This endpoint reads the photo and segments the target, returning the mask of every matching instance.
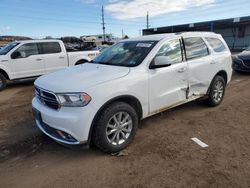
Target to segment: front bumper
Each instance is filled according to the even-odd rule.
[[[45,134],[56,141],[64,144],[73,145],[83,144],[88,142],[91,125],[95,115],[95,111],[90,104],[84,107],[63,107],[57,110],[52,109],[48,107],[43,104],[34,96],[32,103],[33,112],[35,119],[37,127]]]

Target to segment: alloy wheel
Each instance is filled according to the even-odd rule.
[[[108,142],[112,144],[113,145],[117,146],[122,144],[128,139],[131,134],[131,133],[133,126],[133,122],[131,116],[126,112],[119,112],[117,113],[111,117],[108,123],[106,130],[106,135]]]
[[[222,100],[224,91],[224,86],[222,82],[221,81],[217,81],[214,86],[213,93],[213,98],[216,103],[218,103]]]

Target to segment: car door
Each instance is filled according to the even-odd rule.
[[[167,57],[168,61],[166,66],[164,68],[164,65],[160,68],[149,69],[149,93],[150,113],[152,114],[169,107],[176,105],[185,101],[186,100],[187,78],[187,62],[184,60],[182,48],[182,43],[180,39],[176,38],[165,42],[160,48],[153,60],[158,57],[163,56]]]
[[[45,69],[44,62],[39,51],[37,43],[27,43],[22,45],[11,54],[11,72],[13,73],[13,77],[14,79],[19,78],[32,77],[41,75],[45,73]]]
[[[208,47],[204,41],[201,37],[188,37],[183,39],[185,47],[187,60],[188,64],[188,76],[189,90],[188,97],[196,97],[201,96],[207,93],[207,91],[212,80],[216,73],[217,69],[216,63],[210,54],[211,53]]]
[[[40,42],[39,45],[41,49],[42,53],[42,57],[44,61],[45,65],[45,72],[48,73],[52,72],[68,67],[68,62],[66,52],[62,50],[62,49],[59,43],[57,42]]]

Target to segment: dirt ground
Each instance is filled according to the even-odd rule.
[[[139,188],[152,187],[235,187],[250,187],[250,74],[235,74],[232,81],[228,87],[223,103],[217,108],[207,108],[199,102],[193,102],[170,110],[142,121],[136,136],[131,145],[123,152],[123,156],[114,156],[105,154],[94,148],[86,149],[79,147],[69,149],[59,145],[39,132],[34,123],[31,111],[31,100],[33,96],[33,81],[12,84],[0,94],[0,187],[129,187]],[[202,148],[192,141],[191,137],[196,137],[208,144],[209,148]]]

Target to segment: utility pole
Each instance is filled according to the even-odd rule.
[[[124,33],[122,28],[122,40],[124,37]]]
[[[105,28],[104,15],[104,10],[102,5],[102,23],[103,35],[104,43],[106,40],[105,32]]]
[[[147,25],[146,26],[148,30],[149,28],[149,14],[147,10],[147,14],[146,19]]]

